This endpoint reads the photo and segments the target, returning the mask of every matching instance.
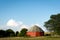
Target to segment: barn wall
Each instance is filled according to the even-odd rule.
[[[36,36],[36,33],[34,32],[27,32],[27,35],[30,36]]]
[[[39,36],[44,36],[44,32],[27,32],[27,35],[30,36],[34,37]]]

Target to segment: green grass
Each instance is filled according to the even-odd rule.
[[[60,40],[60,37],[46,37],[42,36],[44,37],[10,37],[4,38],[0,38],[0,40]]]

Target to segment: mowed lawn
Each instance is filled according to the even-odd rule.
[[[8,37],[6,38],[0,38],[0,40],[60,40],[60,37]]]

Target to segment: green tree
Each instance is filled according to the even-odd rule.
[[[19,33],[20,32],[16,31],[16,35],[18,38],[19,34]]]
[[[51,15],[49,20],[47,22],[46,21],[44,26],[51,31],[55,31],[53,32],[60,35],[60,12],[59,14],[53,15]]]
[[[7,37],[11,37],[15,36],[15,32],[13,30],[9,29],[7,30],[6,31],[6,35]]]
[[[0,30],[0,37],[5,37],[6,35],[5,30]]]
[[[26,36],[27,29],[25,28],[23,28],[20,32],[20,36]]]

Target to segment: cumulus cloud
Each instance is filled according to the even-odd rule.
[[[16,21],[12,19],[10,19],[9,21],[8,19],[7,26],[15,27],[13,26],[19,26],[23,25],[23,22],[19,21]]]
[[[26,25],[21,25],[21,30],[23,28],[27,28],[28,30],[28,26]]]
[[[18,26],[18,24],[15,20],[11,19],[7,22],[7,26],[13,26],[11,27],[15,26]]]
[[[16,21],[12,19],[8,20],[6,25],[10,27],[8,28],[10,28],[16,31],[19,31],[23,28],[27,28],[28,30],[28,26],[24,24],[22,24],[24,23],[20,21]]]

